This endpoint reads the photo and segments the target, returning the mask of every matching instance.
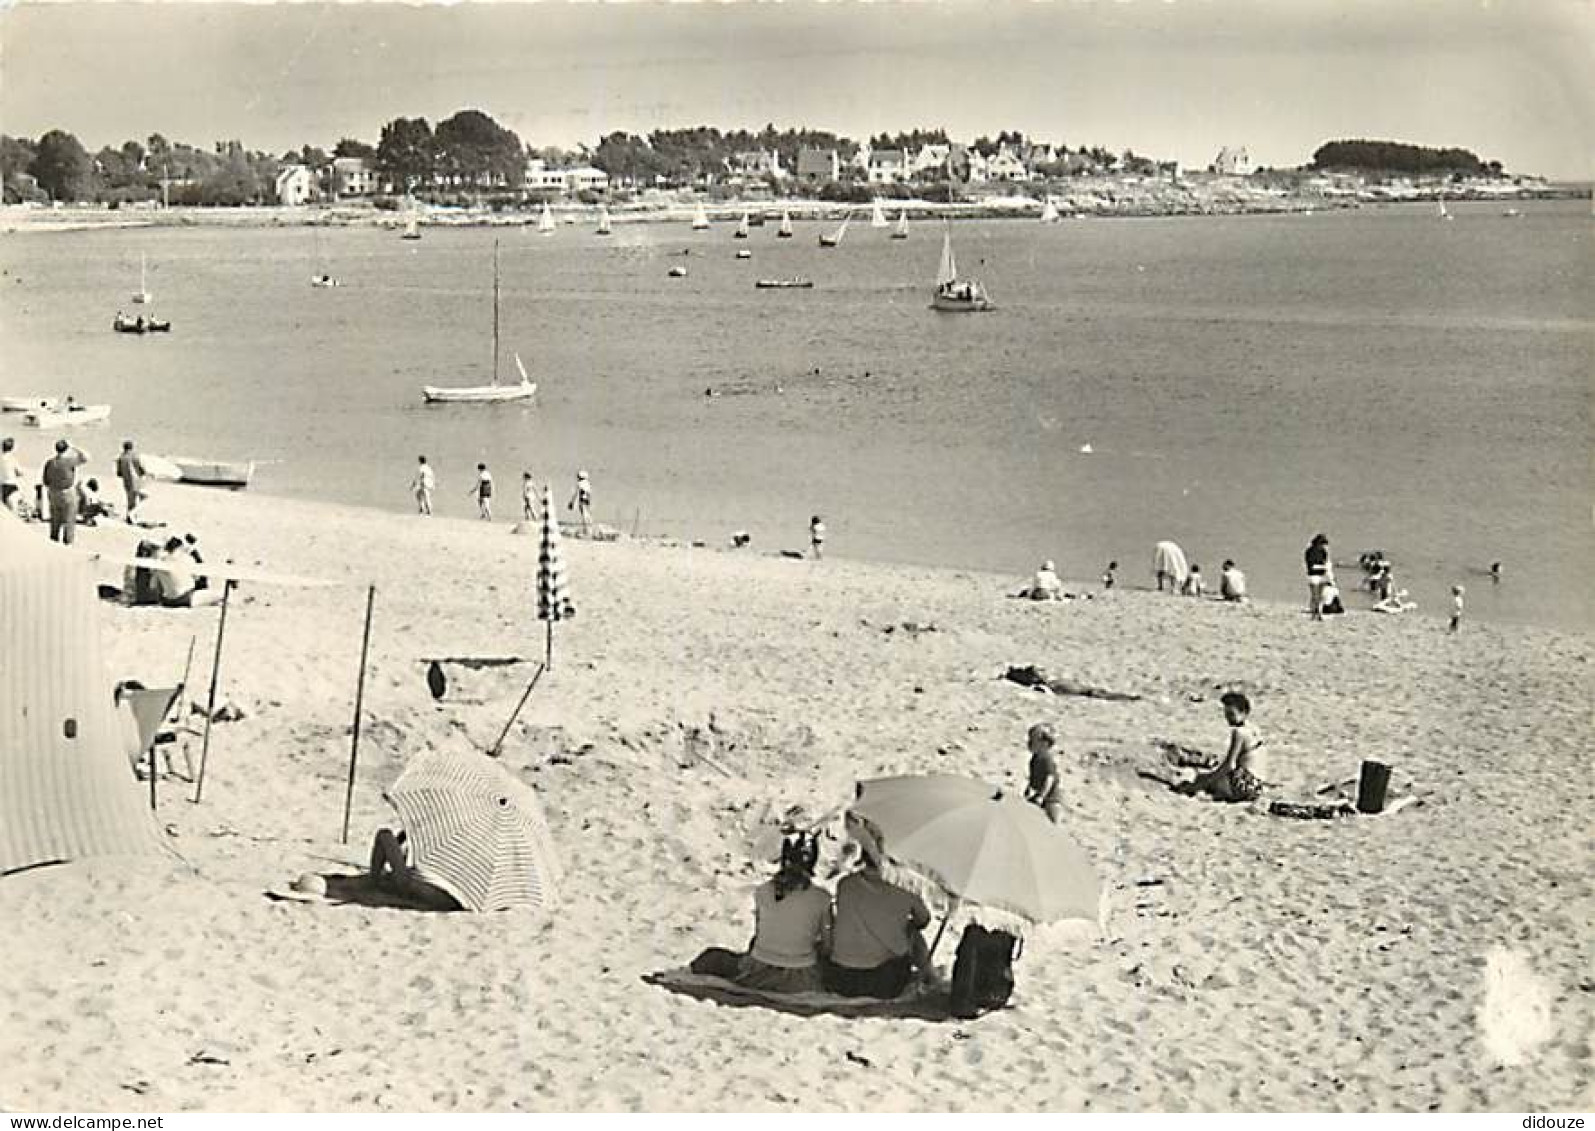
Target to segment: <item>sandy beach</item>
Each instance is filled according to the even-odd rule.
[[[89,860],[0,879],[7,958],[0,973],[0,1108],[96,1111],[283,1110],[1563,1110],[1595,1104],[1591,1019],[1590,640],[1586,636],[1470,622],[1453,637],[1437,619],[1354,614],[1316,625],[1294,606],[1228,606],[1128,588],[1048,605],[1006,599],[1019,578],[627,541],[564,545],[576,619],[559,627],[555,660],[504,746],[503,762],[542,795],[566,875],[558,913],[472,915],[273,902],[263,894],[307,871],[354,871],[391,811],[380,795],[418,750],[491,746],[533,667],[450,668],[450,694],[435,704],[425,686],[423,657],[543,655],[534,594],[537,542],[509,525],[405,516],[161,485],[148,514],[199,535],[208,556],[338,583],[318,589],[247,583],[232,598],[220,693],[245,715],[213,729],[203,804],[167,780],[159,813],[175,857]],[[1066,825],[1110,887],[1104,936],[1045,928],[1027,939],[1011,1008],[970,1022],[811,1016],[701,1002],[643,982],[711,945],[742,946],[751,930],[751,889],[769,870],[754,851],[790,804],[819,813],[846,802],[856,780],[901,772],[947,771],[1021,789],[1026,727],[1042,719],[1059,731]],[[1422,799],[1394,815],[1308,822],[1174,795],[1137,771],[1169,772],[1158,739],[1221,750],[1226,735],[1218,695],[1247,690],[1281,784],[1269,796],[1307,802],[1372,758],[1393,765],[1392,792]],[[217,612],[103,606],[108,677],[175,682],[194,639],[193,699],[203,701]],[[361,754],[349,845],[339,841],[366,584],[377,586]],[[1119,703],[1041,694],[999,678],[1009,664],[1143,696]],[[81,532],[81,546],[128,553],[136,532],[115,524]]]

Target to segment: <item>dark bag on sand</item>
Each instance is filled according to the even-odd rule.
[[[1018,939],[1010,933],[990,930],[971,923],[964,931],[958,946],[952,975],[951,1012],[956,1017],[971,1018],[986,1010],[997,1009],[1006,1005],[1014,987],[1012,964],[1017,956]]]

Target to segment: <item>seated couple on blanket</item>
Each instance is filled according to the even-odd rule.
[[[871,846],[864,846],[861,868],[838,883],[835,899],[812,880],[819,849],[815,838],[800,833],[784,841],[778,874],[755,890],[755,932],[746,953],[717,948],[706,949],[691,965],[693,973],[717,976],[751,990],[787,994],[827,992],[843,996],[889,999],[902,995],[917,971],[928,967],[928,951],[921,933],[931,917],[921,898],[885,880]]]

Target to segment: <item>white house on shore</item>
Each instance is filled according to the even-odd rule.
[[[524,187],[527,191],[545,193],[571,194],[582,191],[604,192],[609,188],[610,179],[607,173],[590,165],[570,168],[550,167],[541,159],[534,159],[528,162],[524,176]]]
[[[835,181],[840,177],[841,164],[837,151],[833,149],[804,148],[799,151],[796,172],[797,179],[804,184],[811,184]]]
[[[330,187],[333,195],[339,198],[368,196],[376,191],[377,183],[376,170],[372,161],[362,157],[334,158],[331,167]]]
[[[908,179],[907,163],[904,151],[900,149],[881,149],[870,152],[867,162],[867,177],[870,185],[900,183]]]
[[[286,166],[280,170],[275,179],[274,190],[275,198],[280,205],[295,207],[303,205],[310,199],[314,183],[314,179],[309,168],[303,165],[295,164]]]
[[[1230,176],[1249,176],[1253,171],[1252,162],[1245,147],[1223,147],[1215,158],[1211,168],[1214,173]]]

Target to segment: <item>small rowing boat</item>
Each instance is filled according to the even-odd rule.
[[[812,288],[814,283],[807,278],[795,277],[784,279],[760,279],[755,282],[755,287],[759,289],[789,289]]]
[[[53,410],[39,409],[25,412],[21,418],[24,426],[47,430],[92,424],[106,420],[111,413],[111,405],[74,405],[68,408]]]

